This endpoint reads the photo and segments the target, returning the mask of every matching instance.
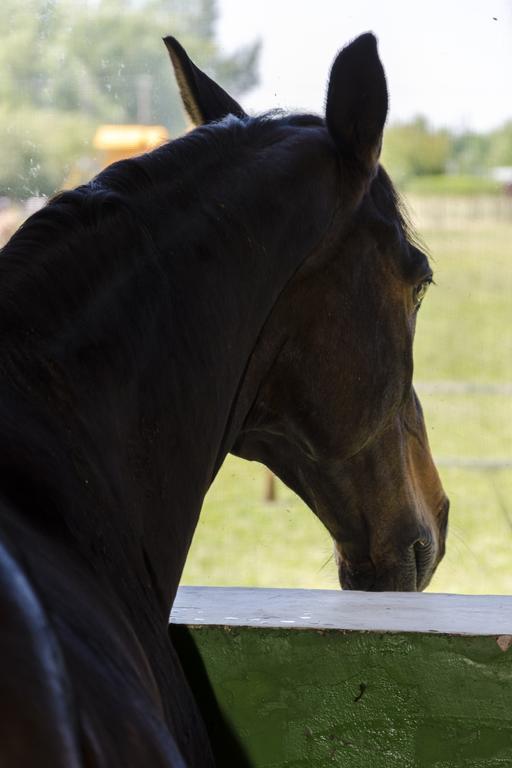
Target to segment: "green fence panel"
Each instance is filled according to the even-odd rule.
[[[427,767],[438,768],[512,768],[512,598],[348,593],[318,591],[181,588],[173,616],[172,632],[185,669],[203,711],[220,768],[255,768],[389,768]]]

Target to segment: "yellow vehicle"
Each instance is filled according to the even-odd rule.
[[[169,140],[169,131],[162,125],[144,125],[130,124],[124,125],[106,124],[98,127],[93,138],[94,158],[82,158],[72,165],[63,185],[63,189],[70,189],[86,182],[99,171],[114,162],[144,153],[164,143]]]
[[[169,134],[166,128],[160,125],[135,125],[103,125],[98,128],[93,139],[93,147],[103,153],[101,167],[105,167],[113,162],[147,152],[169,140]]]

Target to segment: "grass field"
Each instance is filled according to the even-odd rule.
[[[441,475],[452,504],[447,554],[429,589],[435,591],[474,593],[512,593],[512,469],[482,469],[449,466],[456,460],[512,460],[512,397],[502,385],[512,384],[512,219],[496,222],[474,214],[451,221],[444,208],[441,220],[421,212],[422,204],[414,205],[420,212],[421,233],[432,254],[437,286],[433,286],[420,312],[415,353],[415,377],[422,400],[434,456],[439,460]],[[191,584],[337,588],[337,578],[331,555],[331,541],[320,523],[290,490],[278,484],[278,501],[268,505],[263,502],[264,469],[229,456],[207,498],[182,581]],[[452,392],[454,383],[494,384],[497,392]]]

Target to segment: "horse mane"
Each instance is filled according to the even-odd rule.
[[[157,267],[163,256],[158,252],[152,236],[152,229],[159,216],[170,222],[170,239],[195,217],[203,215],[203,189],[215,193],[221,189],[224,199],[237,195],[219,173],[219,167],[244,170],[250,166],[252,179],[259,172],[265,179],[267,171],[261,159],[270,148],[274,166],[304,138],[301,128],[311,131],[323,142],[329,141],[322,117],[308,114],[287,114],[274,110],[257,117],[228,117],[221,121],[205,125],[148,153],[111,164],[89,182],[71,191],[60,192],[48,201],[47,205],[28,219],[0,252],[0,338],[4,343],[30,335],[39,337],[62,332],[82,310],[84,297],[101,296],[108,281],[116,280],[121,257],[124,271],[139,270],[145,262]],[[382,167],[375,179],[388,199],[388,208],[398,215],[404,232],[410,241],[417,243],[419,239],[410,224],[406,208]],[[244,230],[253,214],[250,209],[237,206],[237,226]],[[180,241],[179,248],[188,247]]]
[[[237,118],[230,116],[219,122],[203,126],[146,154],[116,162],[102,171],[92,180],[74,190],[59,192],[40,210],[27,219],[0,252],[0,318],[3,332],[25,326],[28,316],[49,319],[63,310],[75,308],[83,291],[90,293],[109,269],[114,251],[138,258],[155,252],[151,236],[151,225],[157,214],[156,193],[167,207],[179,199],[180,210],[190,215],[196,201],[198,184],[218,184],[218,165],[244,165],[249,151],[266,149],[286,139],[297,126],[321,127],[324,120],[312,115],[287,115],[274,111],[255,118]],[[36,311],[44,303],[44,311]]]

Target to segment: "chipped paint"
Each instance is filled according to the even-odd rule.
[[[496,641],[500,649],[505,652],[511,647],[512,643],[512,635],[500,635]]]

